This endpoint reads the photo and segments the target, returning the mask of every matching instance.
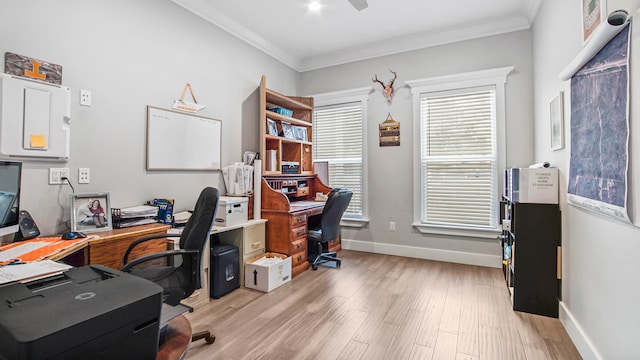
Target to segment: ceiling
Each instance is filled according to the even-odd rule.
[[[391,54],[481,37],[528,29],[535,18],[541,0],[458,0],[436,1],[414,0],[368,0],[368,8],[358,12],[347,0],[317,0],[323,6],[319,12],[310,12],[307,6],[312,0],[170,0],[270,55],[297,71],[306,71]]]

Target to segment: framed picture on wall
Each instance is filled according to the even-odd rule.
[[[583,45],[587,43],[590,37],[597,28],[603,21],[606,15],[606,0],[582,0],[582,25],[583,41]]]
[[[563,101],[563,92],[561,91],[550,103],[550,120],[551,150],[559,150],[564,148],[564,123],[563,114],[564,110]]]
[[[110,202],[109,192],[96,193],[71,194],[71,230],[84,232],[86,233],[104,231],[112,229]]]

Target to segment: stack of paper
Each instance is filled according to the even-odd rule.
[[[127,227],[138,225],[153,223],[157,222],[157,217],[159,209],[155,206],[145,205],[138,206],[131,207],[125,208],[121,208],[119,211],[119,215],[118,226],[122,228]]]
[[[138,206],[124,208],[120,209],[122,218],[145,217],[153,217],[157,216],[158,212],[158,207],[147,205],[142,205]]]
[[[0,284],[2,284],[14,281],[26,282],[49,276],[60,274],[70,268],[71,266],[49,260],[42,261],[38,261],[24,264],[7,265],[0,268]]]
[[[191,213],[187,211],[183,211],[183,212],[176,213],[174,216],[174,222],[176,226],[185,226],[188,221],[191,215]]]

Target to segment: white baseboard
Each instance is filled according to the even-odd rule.
[[[352,250],[382,254],[408,257],[456,263],[479,266],[497,268],[502,268],[502,259],[500,255],[493,255],[456,251],[420,247],[360,241],[356,240],[342,239],[341,241],[343,249]]]
[[[584,360],[599,360],[603,359],[589,338],[577,322],[572,314],[562,301],[560,303],[559,314],[559,318],[565,329]]]

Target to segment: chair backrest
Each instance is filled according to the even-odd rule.
[[[330,241],[338,238],[340,234],[340,221],[351,200],[353,194],[349,189],[332,190],[329,194],[322,213],[321,223],[322,237],[322,241]]]
[[[213,227],[219,199],[219,191],[211,187],[207,187],[200,193],[192,214],[184,228],[179,241],[181,249],[190,250],[196,250],[200,253],[199,260],[199,264],[202,264],[205,244],[210,235],[210,232]],[[196,289],[201,287],[200,271],[198,270]]]

